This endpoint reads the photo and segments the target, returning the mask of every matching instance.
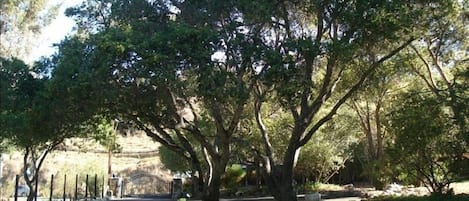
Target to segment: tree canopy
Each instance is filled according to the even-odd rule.
[[[464,30],[466,25],[452,25],[460,8],[459,2],[438,0],[346,1],[192,1],[145,1],[89,0],[78,6],[67,10],[66,14],[76,20],[78,32],[60,43],[58,54],[37,64],[43,74],[23,73],[25,86],[43,88],[44,91],[34,89],[32,94],[16,94],[14,88],[5,88],[4,93],[37,97],[18,110],[19,114],[45,110],[43,121],[53,119],[54,124],[37,126],[52,135],[40,135],[48,140],[64,135],[63,128],[72,131],[98,117],[130,121],[163,146],[187,161],[193,177],[194,191],[206,200],[219,200],[223,175],[228,165],[244,157],[251,159],[264,169],[262,173],[268,187],[277,200],[296,200],[293,184],[295,169],[302,150],[311,153],[309,145],[320,149],[333,140],[348,140],[350,136],[336,126],[355,129],[360,125],[368,141],[368,153],[371,160],[383,160],[385,149],[385,125],[389,124],[386,114],[394,98],[385,96],[395,83],[408,82],[400,74],[415,79],[410,72],[418,76],[451,112],[450,117],[454,119],[452,131],[460,130],[457,140],[466,135],[467,65],[465,56],[450,57],[465,51],[461,42],[463,34],[455,34],[452,30]],[[346,103],[353,107],[358,119],[348,123],[332,119]],[[343,159],[349,157],[344,151],[350,144],[335,143],[342,145],[329,150]],[[400,132],[397,128],[393,132],[397,140],[404,133],[416,131],[411,129]],[[253,153],[236,156],[234,150],[248,149]],[[411,102],[403,101],[403,112],[412,107]],[[403,113],[394,119],[402,123],[408,116]],[[446,125],[433,122],[437,128],[446,129]],[[434,72],[438,72],[441,79],[434,79]],[[446,65],[451,70],[443,71],[441,65]],[[427,98],[418,106],[426,107]],[[3,114],[9,115],[14,110],[8,109]],[[348,112],[341,115],[352,118]]]
[[[104,117],[95,115],[95,113],[87,113],[75,107],[76,103],[71,104],[63,97],[61,93],[57,93],[62,86],[55,83],[44,72],[49,68],[48,61],[37,62],[33,67],[26,65],[23,61],[16,59],[8,59],[0,58],[0,125],[2,129],[0,131],[0,139],[4,142],[13,145],[20,150],[24,151],[24,179],[31,188],[38,178],[40,168],[47,155],[52,151],[67,138],[91,136],[93,134],[99,135],[99,132],[95,132],[100,122],[99,119]],[[29,193],[28,200],[34,199],[34,193]]]
[[[92,97],[107,112],[133,121],[156,140],[189,160],[196,173],[201,174],[201,163],[207,164],[209,174],[202,181],[208,193],[206,199],[218,199],[219,180],[230,158],[230,149],[242,118],[249,112],[253,112],[265,146],[256,153],[265,158],[266,178],[275,197],[280,200],[295,200],[291,186],[295,164],[300,150],[325,123],[329,121],[343,104],[367,82],[384,63],[409,45],[428,29],[434,19],[447,14],[453,5],[446,1],[327,1],[323,2],[295,1],[254,2],[244,1],[203,2],[195,1],[140,1],[128,2],[106,1],[87,1],[82,6],[68,10],[68,14],[77,18],[82,35],[64,41],[55,71],[67,73],[64,78],[90,87],[87,97]],[[292,116],[291,127],[285,130],[288,134],[286,148],[280,153],[274,153],[263,119],[262,104],[270,100],[280,106]],[[254,110],[246,111],[248,100],[255,101]],[[198,146],[203,146],[200,154],[195,151]],[[275,154],[279,155],[280,161],[275,160]]]

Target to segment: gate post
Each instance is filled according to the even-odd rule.
[[[78,181],[79,177],[77,173],[76,175],[75,185],[74,200],[77,201],[78,199]]]
[[[19,175],[16,175],[15,180],[15,186],[14,197],[14,201],[18,201],[18,189],[19,179]]]
[[[85,200],[88,200],[88,183],[89,177],[87,173],[86,177],[86,181],[85,184],[86,182],[85,187]]]
[[[50,196],[49,200],[52,201],[53,193],[53,188],[54,178],[54,174],[52,174],[51,177],[50,193]]]
[[[97,192],[98,188],[97,190],[97,174],[95,174],[94,183],[94,198],[96,199],[98,197],[97,194],[98,190]]]
[[[66,186],[67,180],[67,176],[65,173],[64,177],[64,181],[63,192],[63,201],[66,201]]]

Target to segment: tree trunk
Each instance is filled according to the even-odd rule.
[[[38,174],[34,174],[33,177],[34,178],[29,178],[25,180],[29,180],[31,182],[27,182],[28,186],[30,189],[30,191],[27,197],[27,201],[33,201],[35,197],[36,193],[35,191],[36,189],[34,185],[31,183],[37,183],[35,182],[38,178]]]
[[[27,198],[27,201],[33,201],[35,197],[37,188],[34,186],[38,183],[36,181],[38,180],[40,168],[41,168],[44,161],[49,152],[57,145],[58,145],[58,141],[52,145],[51,145],[44,150],[39,155],[35,152],[37,152],[34,147],[26,147],[24,156],[23,161],[24,168],[23,175],[25,179],[27,185],[30,189],[30,192]],[[28,174],[27,172],[29,168],[28,166],[29,166],[33,169],[30,169],[31,172]],[[30,160],[30,166],[28,162]]]
[[[206,201],[218,201],[220,197],[221,179],[221,178],[224,173],[226,165],[226,163],[222,162],[214,162],[211,173],[211,179],[207,182],[209,182],[204,196],[203,195],[203,200]]]
[[[204,183],[203,177],[200,176],[200,174],[198,175],[193,175],[191,176],[192,188],[191,197],[195,198],[199,198],[202,197],[205,190],[204,187],[205,186]]]
[[[294,191],[293,184],[293,178],[284,177],[286,176],[283,171],[286,168],[280,167],[276,167],[270,174],[266,175],[267,177],[266,179],[267,185],[275,200],[280,201],[296,201],[297,199],[296,192]]]
[[[285,154],[283,165],[274,167],[270,174],[267,174],[271,178],[265,179],[269,182],[268,186],[273,195],[275,200],[282,201],[297,201],[296,191],[294,190],[293,181],[294,169],[297,158],[299,154],[299,149],[293,147],[298,147],[292,144],[288,148]]]
[[[218,201],[220,197],[220,191],[221,181],[221,177],[215,177],[217,178],[213,178],[212,183],[208,186],[205,194],[203,200],[206,201]]]
[[[190,144],[189,146],[185,146],[186,150],[188,150],[188,152],[190,156],[190,161],[192,173],[191,172],[192,182],[192,197],[199,198],[204,194],[205,189],[204,176],[203,178],[202,167],[200,161],[196,153]]]
[[[277,189],[277,193],[274,194],[274,196],[275,200],[280,201],[296,201],[297,199],[296,192],[294,192],[293,187],[291,183],[287,184],[287,183],[282,184],[284,185],[279,185]]]
[[[383,139],[385,135],[385,130],[384,132],[381,128],[381,124],[382,125],[380,116],[381,108],[381,102],[378,102],[376,105],[375,114],[375,118],[376,134],[376,138],[377,142],[376,147],[376,154],[375,158],[376,160],[380,160],[382,159],[384,150]]]

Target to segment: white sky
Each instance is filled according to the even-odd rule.
[[[84,0],[50,0],[51,5],[62,4],[59,10],[57,18],[52,21],[51,24],[44,28],[41,35],[37,40],[41,41],[37,47],[32,50],[30,55],[28,59],[30,61],[34,61],[38,60],[42,56],[49,56],[53,54],[57,49],[53,47],[53,44],[58,43],[67,35],[71,33],[73,28],[75,24],[73,20],[65,16],[64,13],[67,8],[77,5]]]

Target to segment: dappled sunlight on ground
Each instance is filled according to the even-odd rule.
[[[459,182],[451,184],[450,187],[454,189],[455,194],[469,194],[469,181],[464,181],[466,182]]]

